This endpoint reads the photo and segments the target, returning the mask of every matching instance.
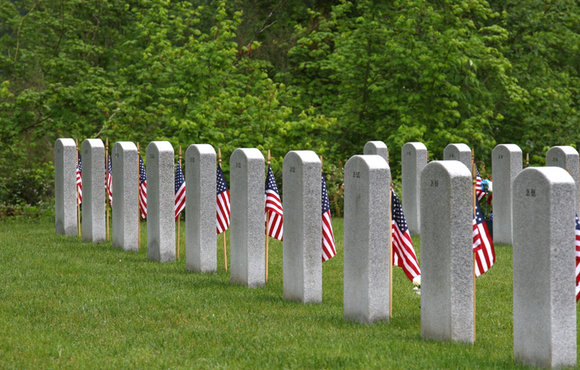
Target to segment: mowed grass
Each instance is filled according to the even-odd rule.
[[[282,243],[271,240],[269,278],[266,287],[255,289],[229,284],[229,274],[224,269],[222,236],[218,237],[218,271],[214,274],[195,274],[185,270],[185,251],[183,234],[180,260],[172,263],[148,262],[146,252],[146,223],[142,224],[143,246],[140,252],[132,253],[113,248],[110,242],[95,244],[83,242],[79,238],[55,235],[53,222],[0,221],[0,369],[43,368],[93,369],[148,368],[186,369],[196,368],[347,368],[352,369],[525,368],[514,363],[512,341],[512,251],[510,246],[496,246],[497,262],[492,269],[477,280],[477,338],[474,345],[424,340],[420,334],[420,297],[413,292],[413,286],[399,267],[394,270],[393,318],[389,321],[367,326],[343,320],[342,298],[343,230],[342,219],[333,219],[338,255],[323,265],[323,304],[306,304],[284,301],[282,278]],[[413,240],[419,254],[419,238]]]

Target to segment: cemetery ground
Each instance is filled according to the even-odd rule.
[[[222,235],[218,236],[218,271],[214,274],[195,274],[185,270],[185,240],[182,232],[180,261],[160,263],[148,261],[146,253],[146,224],[142,223],[142,248],[137,254],[113,248],[111,242],[94,244],[55,234],[53,221],[4,220],[0,224],[0,368],[67,368],[71,369],[98,368],[328,368],[378,369],[489,368],[527,368],[514,363],[512,340],[512,246],[496,245],[496,264],[477,280],[476,339],[474,346],[421,339],[420,299],[400,268],[393,268],[393,316],[390,322],[365,325],[345,321],[343,317],[342,288],[343,265],[342,218],[333,220],[338,255],[323,264],[323,304],[306,304],[284,301],[282,279],[282,243],[271,239],[270,250],[269,280],[266,287],[255,289],[230,284],[229,275],[224,269]],[[420,259],[419,237],[412,239]]]

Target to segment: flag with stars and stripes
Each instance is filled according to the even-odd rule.
[[[147,178],[144,163],[140,154],[139,157],[139,205],[141,216],[144,220],[147,216]]]
[[[81,156],[80,152],[77,152],[78,156],[78,158],[76,168],[76,178],[77,198],[77,204],[81,204],[82,202],[82,165]]]
[[[268,164],[268,172],[265,184],[265,211],[267,218],[266,231],[266,235],[279,240],[283,240],[283,209],[277,186],[271,166]]]
[[[175,183],[175,219],[177,220],[180,214],[185,207],[186,203],[186,185],[184,176],[181,167],[180,163],[178,162],[176,171],[175,176],[174,185]]]
[[[392,229],[393,265],[402,268],[406,276],[412,281],[416,277],[421,275],[417,257],[412,242],[408,227],[399,198],[392,190],[391,195]]]
[[[483,189],[482,183],[482,179],[480,176],[479,172],[476,167],[476,193],[477,199],[478,201],[482,199],[486,194],[486,193]]]
[[[580,223],[579,221],[578,214],[576,214],[575,221],[575,235],[576,257],[576,298],[577,302],[580,297]]]
[[[112,209],[113,198],[112,179],[112,166],[110,153],[109,152],[107,170],[105,174],[105,190],[108,195],[110,201],[110,205]]]
[[[330,207],[325,178],[321,174],[322,198],[322,257],[322,263],[328,260],[336,255],[336,249],[331,220]]]
[[[475,254],[475,276],[477,277],[486,272],[495,262],[495,253],[492,239],[491,237],[485,221],[478,201],[476,201],[476,212],[473,221],[473,250]]]
[[[216,222],[216,226],[217,234],[221,233],[228,229],[230,224],[230,194],[222,169],[218,165],[216,175],[216,187],[217,201]]]

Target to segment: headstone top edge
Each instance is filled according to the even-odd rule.
[[[424,149],[426,150],[427,148],[424,143],[420,142],[408,142],[403,145],[403,149],[406,146],[411,146],[417,149]]]
[[[211,154],[215,155],[216,153],[215,149],[214,148],[211,144],[191,144],[186,150],[186,155],[189,155],[187,154],[190,150],[194,151],[199,154]]]
[[[352,161],[353,164],[357,161],[364,163],[369,170],[380,169],[390,169],[389,165],[383,157],[379,155],[373,154],[366,154],[364,155],[353,155],[347,162],[347,164]]]
[[[428,169],[433,167],[438,166],[442,167],[447,170],[451,177],[467,177],[472,178],[471,172],[461,161],[455,160],[435,160],[437,161],[432,161],[427,164],[423,169],[422,173],[426,173],[430,170]]]
[[[63,146],[76,146],[75,140],[71,138],[58,138],[55,144],[56,146],[56,143],[60,143]]]
[[[100,147],[104,148],[104,144],[102,140],[97,138],[88,138],[84,140],[82,146],[84,146],[86,142],[87,144],[88,145],[93,148],[100,148]]]
[[[382,141],[369,141],[365,144],[365,148],[368,145],[373,145],[378,148],[387,148],[387,145]]]
[[[547,156],[549,152],[553,150],[558,150],[568,155],[579,155],[578,151],[574,148],[571,146],[554,146],[550,148],[546,154]]]
[[[259,149],[255,148],[236,148],[232,153],[230,157],[230,158],[234,158],[234,156],[242,155],[244,157],[248,159],[257,159],[264,160],[264,156]]]
[[[463,143],[451,143],[447,145],[446,148],[450,147],[454,147],[461,151],[468,151],[470,152],[471,150],[467,144]]]
[[[543,167],[530,167],[526,168],[519,172],[517,176],[514,178],[514,182],[517,181],[521,177],[526,177],[531,175],[531,172],[536,172],[542,175],[546,182],[551,184],[564,183],[568,183],[575,184],[575,181],[569,173],[564,169],[560,167],[554,166],[547,166]]]
[[[113,149],[118,146],[122,148],[122,150],[127,151],[129,150],[134,151],[132,150],[137,151],[137,148],[135,143],[131,141],[118,141],[113,145]]]
[[[520,147],[516,144],[499,144],[495,146],[493,150],[494,151],[497,149],[505,149],[511,152],[517,152],[522,153],[522,151]]]
[[[293,157],[294,157],[303,163],[314,163],[321,164],[320,159],[317,154],[313,151],[309,150],[293,150],[288,152],[284,158],[284,161]]]
[[[166,141],[153,141],[149,143],[147,147],[147,151],[151,150],[149,149],[155,150],[158,152],[169,152],[174,153],[174,151],[173,147],[170,142]]]

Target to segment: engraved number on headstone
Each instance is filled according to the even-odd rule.
[[[407,155],[411,155],[411,151],[407,151]]]
[[[439,183],[438,180],[433,180],[432,178],[430,185],[432,187],[438,187]]]
[[[295,173],[296,172],[296,168],[294,167],[290,167],[290,171],[291,173]]]
[[[149,158],[152,159],[156,158],[155,157],[154,154],[150,154]]]
[[[195,161],[195,157],[191,157],[190,160],[191,163],[194,163]]]
[[[57,153],[61,154],[59,153],[61,153],[61,149],[57,149]]]
[[[534,188],[530,188],[532,189],[526,189],[526,196],[528,196],[535,197],[536,195],[536,189]]]
[[[241,168],[242,166],[241,167],[241,162],[236,162],[235,164],[235,168]]]
[[[498,155],[498,159],[503,159],[503,155],[499,154],[501,155]]]
[[[558,158],[556,157],[555,157],[551,160],[554,162],[558,162]]]
[[[360,172],[356,171],[353,171],[353,177],[356,178],[360,178]]]
[[[454,158],[454,154],[452,154],[454,153],[450,154],[449,153],[448,158]]]
[[[115,157],[118,158],[119,158],[119,153],[115,153]]]

